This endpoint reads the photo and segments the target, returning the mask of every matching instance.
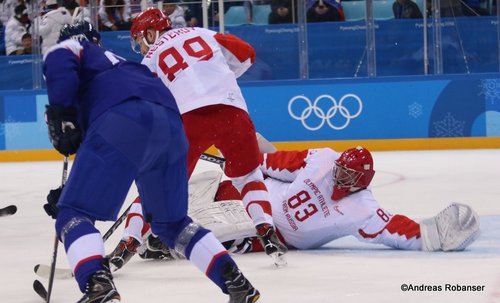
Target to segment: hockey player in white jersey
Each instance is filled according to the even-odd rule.
[[[440,250],[462,250],[472,242],[479,233],[479,220],[477,214],[468,206],[456,203],[452,204],[436,216],[418,223],[402,214],[392,214],[381,206],[373,194],[370,185],[375,174],[372,155],[367,149],[360,147],[349,149],[340,154],[328,148],[300,151],[282,151],[264,155],[264,161],[260,168],[267,177],[266,182],[270,192],[275,223],[287,245],[299,249],[313,249],[339,238],[351,235],[362,241],[373,243],[379,243],[398,249],[431,251]]]
[[[301,151],[281,151],[265,154],[260,168],[267,177],[265,181],[270,193],[274,221],[281,237],[290,248],[301,249],[316,249],[336,239],[351,235],[364,242],[383,244],[396,249],[432,251],[459,251],[465,249],[479,235],[479,218],[472,208],[463,204],[453,203],[435,216],[418,222],[402,214],[392,214],[381,206],[372,193],[370,185],[375,173],[371,154],[366,148],[358,147],[347,150],[340,154],[328,148],[312,149]],[[174,251],[161,246],[155,236],[149,236],[139,253],[142,258],[170,259],[180,258]],[[262,245],[252,237],[242,238],[234,237],[235,241],[229,241],[224,244],[233,252],[240,253],[262,251]],[[134,207],[128,216],[135,219],[134,223],[127,224],[123,238],[132,237],[140,239],[148,229],[140,219],[140,208]],[[221,183],[215,196],[215,200],[222,201],[239,199],[239,194],[228,180]],[[205,219],[211,210],[207,204],[207,212],[200,216],[193,216],[194,221],[211,224],[215,217],[223,217],[224,213]],[[215,226],[210,226],[216,235],[219,229]],[[127,262],[132,255],[127,253]],[[220,224],[226,229],[228,225]]]
[[[224,171],[226,175],[232,179],[234,185],[242,195],[242,200],[249,215],[253,220],[257,234],[264,245],[266,253],[271,256],[277,265],[287,264],[284,255],[288,250],[276,236],[268,192],[263,180],[263,176],[258,167],[262,158],[255,135],[255,128],[248,114],[246,104],[236,79],[243,74],[255,60],[255,51],[252,46],[234,35],[226,35],[202,28],[185,28],[173,29],[170,19],[158,8],[147,8],[134,19],[131,32],[133,46],[145,56],[142,63],[158,76],[174,95],[183,119],[184,127],[189,142],[188,161],[188,173],[191,175],[201,154],[213,145],[218,148],[226,160]]]

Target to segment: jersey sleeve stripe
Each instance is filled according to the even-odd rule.
[[[420,239],[420,225],[414,221],[405,216],[401,215],[394,215],[390,221],[384,228],[377,232],[371,234],[367,233],[361,229],[358,230],[359,234],[363,237],[367,239],[373,239],[380,235],[385,229],[391,234],[395,234],[406,237],[408,239],[415,237]]]

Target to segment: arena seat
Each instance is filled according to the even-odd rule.
[[[268,24],[269,16],[271,9],[270,5],[253,5],[252,12],[252,23],[255,24]]]
[[[374,19],[377,20],[385,20],[394,19],[394,14],[392,8],[394,1],[384,0],[376,0],[378,1],[373,1],[374,9]]]
[[[246,24],[245,10],[243,6],[231,6],[228,10],[224,15],[224,19],[225,25],[233,26],[238,25]]]
[[[342,4],[343,9],[346,20],[347,21],[358,21],[365,20],[365,2],[363,1],[343,1]]]

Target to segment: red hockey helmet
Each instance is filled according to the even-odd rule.
[[[365,148],[358,146],[358,147],[349,149],[343,152],[339,158],[335,162],[333,170],[334,178],[334,186],[332,198],[335,201],[339,200],[356,191],[366,188],[371,182],[375,173],[373,169],[373,159],[371,153]]]
[[[144,32],[148,29],[154,29],[156,32],[156,40],[158,37],[160,32],[170,30],[172,27],[172,23],[170,19],[164,12],[159,9],[154,7],[151,7],[141,12],[134,18],[131,29],[131,33],[132,47],[135,52],[136,50],[137,38],[144,39]],[[148,46],[152,43],[145,41]],[[154,43],[155,41],[151,42]]]

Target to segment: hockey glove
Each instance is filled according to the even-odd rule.
[[[66,108],[59,106],[47,105],[45,115],[48,128],[49,138],[55,149],[65,156],[75,154],[81,143],[81,130],[77,123],[77,114],[75,109],[71,107],[70,108]]]
[[[63,187],[59,187],[59,188],[51,190],[47,196],[47,203],[43,205],[45,211],[48,215],[54,219],[56,219],[58,214],[58,210],[57,203],[60,197]]]

